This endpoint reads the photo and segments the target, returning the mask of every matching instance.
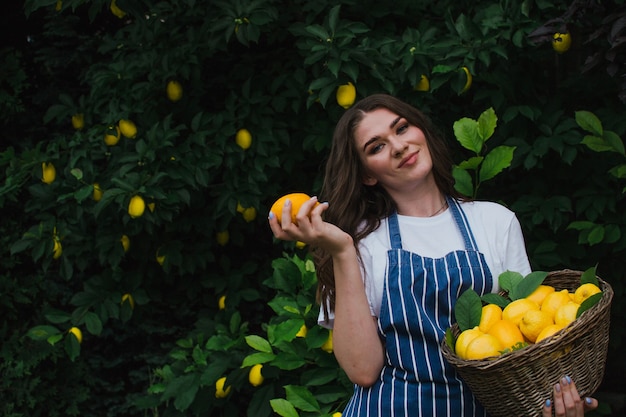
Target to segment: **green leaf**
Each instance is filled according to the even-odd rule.
[[[279,369],[288,371],[297,369],[307,364],[304,359],[301,355],[289,352],[282,352],[277,354],[275,359],[273,360],[271,364]]]
[[[293,385],[288,385],[284,387],[286,392],[286,399],[295,407],[303,411],[316,412],[321,413],[320,407],[317,401],[311,392],[305,387]]]
[[[484,303],[489,304],[495,304],[501,307],[502,308],[506,307],[510,302],[510,300],[506,298],[499,294],[493,293],[487,293],[482,296],[481,299]]]
[[[61,333],[56,327],[47,325],[39,325],[32,328],[28,330],[27,335],[30,338],[34,340],[47,340],[50,336],[55,335]]]
[[[458,142],[465,148],[472,151],[478,155],[482,149],[483,143],[478,130],[478,124],[475,120],[468,118],[463,118],[453,123],[453,128],[455,136]]]
[[[504,169],[509,167],[513,159],[513,154],[516,147],[504,146],[498,146],[490,151],[485,157],[479,172],[479,180],[481,183],[494,177]]]
[[[461,168],[455,166],[453,169],[453,176],[455,180],[455,189],[460,193],[466,196],[473,196],[474,192],[473,183],[471,175],[465,170]]]
[[[249,346],[258,351],[268,353],[272,353],[272,348],[269,342],[265,339],[259,336],[255,335],[250,335],[245,337],[246,342]]]
[[[603,136],[603,128],[601,123],[599,119],[593,113],[586,111],[576,111],[575,114],[575,119],[577,124],[584,130],[591,133],[596,136],[601,137]]]
[[[511,300],[515,300],[526,297],[534,292],[543,282],[548,274],[547,272],[539,271],[534,271],[529,274],[522,280],[517,283],[509,292],[509,297]]]
[[[589,268],[584,271],[583,272],[581,276],[580,283],[581,285],[587,283],[591,283],[599,287],[599,282],[597,278],[597,265],[594,266]]]
[[[582,302],[577,311],[576,318],[580,317],[583,313],[591,308],[597,304],[601,299],[604,293],[600,292],[592,295]]]
[[[70,313],[57,309],[53,308],[45,309],[44,315],[47,320],[52,323],[57,324],[65,323],[69,321],[71,317]]]
[[[68,335],[65,339],[64,347],[67,354],[72,362],[80,355],[81,346],[76,337],[73,337],[73,335]]]
[[[484,159],[484,157],[482,156],[476,156],[468,159],[458,164],[458,167],[465,170],[472,170],[477,169]]]
[[[280,398],[270,400],[270,404],[274,412],[283,417],[299,417],[299,415],[295,408],[291,403],[284,399]]]
[[[504,290],[508,292],[517,285],[520,281],[524,279],[523,275],[521,273],[507,270],[501,273],[498,278],[499,287]]]
[[[609,131],[605,131],[603,138],[608,145],[612,148],[612,150],[625,156],[625,150],[624,145],[621,139],[615,132]]]
[[[102,330],[102,323],[99,316],[93,312],[87,312],[84,317],[84,322],[88,331],[92,334],[97,335],[101,334]]]
[[[245,368],[251,366],[262,363],[266,363],[271,361],[275,359],[276,355],[272,353],[259,352],[251,354],[244,358],[242,362],[241,368]]]
[[[452,330],[452,328],[447,328],[445,334],[445,341],[448,347],[454,352],[455,350],[455,339]]]
[[[476,292],[476,291],[470,288],[464,291],[458,299],[454,307],[455,318],[461,331],[469,329],[479,325],[482,312],[482,304],[480,296]]]
[[[489,108],[480,115],[478,119],[478,129],[479,135],[484,144],[493,134],[497,125],[497,121],[498,119],[493,108]]]
[[[601,137],[597,136],[592,136],[586,135],[581,142],[581,143],[585,145],[592,150],[597,152],[601,152],[612,151],[614,148]]]

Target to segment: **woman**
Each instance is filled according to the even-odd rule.
[[[277,239],[305,241],[314,248],[319,282],[319,297],[322,304],[319,323],[333,328],[334,351],[338,361],[355,386],[354,394],[344,412],[343,416],[485,416],[486,412],[441,354],[440,347],[445,330],[452,324],[454,302],[464,290],[471,287],[480,294],[497,291],[497,276],[506,269],[526,274],[531,272],[519,223],[511,211],[496,203],[467,201],[455,190],[451,161],[445,143],[425,116],[415,108],[388,95],[373,95],[358,102],[344,114],[336,126],[321,193],[326,202],[317,206],[315,197],[301,207],[297,215],[297,224],[291,222],[291,204],[284,205],[281,225],[270,212],[269,225]],[[571,380],[564,379],[551,402],[547,401],[543,412],[547,417],[554,407],[557,415],[577,416],[583,414],[583,405]],[[592,401],[584,406],[595,407],[597,403]]]

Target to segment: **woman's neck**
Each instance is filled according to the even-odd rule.
[[[397,196],[393,196],[397,207],[398,214],[403,215],[417,217],[432,217],[444,211],[447,207],[447,203],[446,196],[435,186],[427,190],[421,189],[411,193],[401,194]]]

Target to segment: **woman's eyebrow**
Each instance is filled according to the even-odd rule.
[[[372,143],[379,139],[379,136],[374,136],[366,142],[363,146],[363,151],[365,151],[368,146]],[[389,128],[392,129],[395,127],[402,118],[403,117],[399,116],[396,118],[390,123]]]

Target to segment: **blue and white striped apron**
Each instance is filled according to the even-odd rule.
[[[394,213],[388,220],[391,248],[388,252],[388,262],[378,327],[385,344],[386,360],[379,379],[373,386],[366,388],[355,385],[354,394],[343,413],[343,417],[445,417],[486,417],[486,412],[442,355],[440,346],[444,338],[445,330],[451,326],[455,302],[464,290],[472,288],[480,295],[492,291],[493,280],[483,254],[479,252],[464,212],[456,200],[448,197],[448,204],[465,243],[465,250],[452,251],[442,258],[434,259],[420,256],[402,249],[398,220]]]

